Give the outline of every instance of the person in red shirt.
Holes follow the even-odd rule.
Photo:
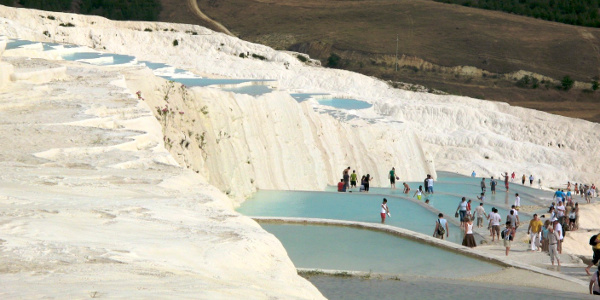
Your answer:
[[[338,183],[337,189],[338,187],[338,192],[345,192],[345,186],[344,179],[340,179],[342,180]]]

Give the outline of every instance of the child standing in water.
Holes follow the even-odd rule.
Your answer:
[[[387,200],[388,199],[384,198],[382,203],[381,206],[381,210],[380,214],[381,218],[381,223],[383,224],[385,223],[386,215],[390,216],[389,215],[389,209],[387,205]]]

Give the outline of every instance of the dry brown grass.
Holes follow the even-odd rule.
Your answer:
[[[600,29],[579,27],[550,22],[499,12],[489,11],[423,0],[368,0],[362,1],[340,0],[198,0],[199,7],[206,14],[224,25],[233,33],[246,40],[263,43],[278,49],[300,50],[324,61],[333,51],[343,57],[343,68],[386,79],[416,83],[455,94],[502,101],[559,114],[600,122],[600,90],[590,94],[577,89],[566,92],[552,88],[528,89],[516,88],[513,81],[479,76],[460,76],[447,70],[455,66],[471,66],[494,73],[502,74],[525,70],[559,79],[566,75],[583,82],[589,82],[600,75]],[[435,67],[418,70],[403,68],[396,73],[393,61],[396,49],[396,34],[399,38],[399,53],[431,63]],[[173,0],[163,0],[165,6],[170,2],[173,9],[171,17],[175,19],[184,5],[172,5]]]

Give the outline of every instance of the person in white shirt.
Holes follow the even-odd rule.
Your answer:
[[[440,239],[444,239],[444,232],[447,238],[449,235],[449,229],[447,220],[445,219],[444,218],[442,213],[439,213],[438,217],[439,217],[437,221],[436,220],[436,225],[434,231],[433,236]]]
[[[565,203],[561,201],[559,201],[557,206],[555,207],[556,215],[560,224],[563,224],[566,210],[566,208],[563,203]]]
[[[483,203],[480,203],[480,207],[479,205],[476,209],[477,227],[480,228],[483,226],[483,219],[484,215],[487,219],[486,211],[485,213],[485,208],[483,207]]]
[[[500,223],[502,219],[500,215],[497,212],[499,211],[495,208],[492,208],[492,212],[488,215],[488,219],[490,220],[491,234],[492,238],[492,242],[494,241],[497,236],[498,241],[499,239],[500,241]]]
[[[427,182],[428,183],[427,187],[428,193],[429,193],[433,194],[434,192],[433,186],[434,182],[433,177],[432,179],[431,175],[428,175]]]
[[[559,239],[558,244],[558,253],[561,254],[562,254],[562,246],[563,238],[564,238],[562,226],[559,222],[557,218],[553,218],[555,219],[552,219],[553,223],[553,227],[554,231],[556,231],[557,234]]]
[[[381,223],[383,224],[385,223],[386,215],[390,216],[389,215],[389,209],[387,205],[387,200],[388,199],[384,198],[382,203],[381,206],[380,217],[381,215]]]
[[[510,209],[509,214],[512,212],[514,212],[515,220],[515,224],[513,224],[513,226],[515,230],[520,226],[520,222],[518,210],[517,210],[515,205],[512,205],[511,207],[511,211]]]
[[[520,200],[521,200],[519,195],[517,192],[515,195],[515,200],[514,207],[515,205],[516,209],[519,209],[520,207]]]

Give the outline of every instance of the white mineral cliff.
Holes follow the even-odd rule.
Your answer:
[[[162,128],[149,106],[128,90],[121,70],[69,62],[19,57],[4,57],[1,63],[0,112],[2,135],[0,146],[0,242],[1,280],[0,297],[5,299],[54,297],[65,298],[109,297],[114,298],[287,299],[323,299],[318,290],[298,275],[280,242],[250,219],[233,212],[231,199],[208,183],[203,176],[181,167],[164,146]],[[0,40],[0,53],[4,51],[5,38]],[[137,71],[130,68],[130,75]]]
[[[600,159],[594,152],[600,145],[599,124],[512,106],[502,103],[485,101],[456,96],[439,96],[393,89],[380,80],[349,72],[306,65],[290,54],[214,32],[202,27],[189,25],[145,22],[116,22],[94,17],[9,8],[3,8],[0,12],[2,30],[10,37],[34,40],[72,43],[114,53],[134,55],[140,60],[163,62],[201,74],[239,78],[275,79],[280,90],[296,90],[344,95],[373,103],[375,107],[356,114],[367,117],[377,117],[377,113],[386,117],[387,121],[401,121],[414,136],[400,138],[417,141],[414,149],[420,148],[425,161],[402,158],[393,146],[388,146],[391,162],[381,161],[381,157],[371,156],[379,168],[373,172],[370,166],[353,159],[366,153],[352,156],[352,151],[345,152],[343,158],[321,155],[326,167],[320,175],[312,172],[296,176],[280,161],[265,168],[258,166],[241,168],[238,162],[247,162],[246,156],[228,169],[260,169],[279,168],[263,172],[271,172],[272,176],[251,172],[234,173],[236,183],[241,185],[239,195],[246,195],[248,190],[246,183],[253,179],[261,188],[267,179],[277,175],[276,182],[268,182],[265,187],[281,188],[296,187],[302,182],[310,187],[322,188],[323,182],[315,186],[307,181],[325,179],[330,184],[337,182],[341,170],[348,165],[361,172],[369,172],[375,176],[375,185],[385,185],[387,171],[393,164],[405,180],[421,180],[432,167],[434,162],[437,169],[469,174],[474,168],[482,175],[498,175],[502,172],[514,172],[542,178],[544,186],[556,186],[567,181],[598,182],[599,176],[594,170]],[[211,172],[210,182],[225,190],[230,189],[221,183],[231,181],[218,179]],[[266,60],[239,57],[240,52],[264,56]],[[312,168],[300,161],[294,164],[295,168]],[[348,141],[358,151],[363,151],[364,147]],[[71,22],[75,27],[63,27],[58,24]],[[287,97],[276,93],[264,98]],[[418,139],[424,142],[422,147],[418,144]],[[557,142],[565,146],[558,149]],[[314,166],[321,167],[317,159]],[[50,14],[55,20],[47,19]]]

